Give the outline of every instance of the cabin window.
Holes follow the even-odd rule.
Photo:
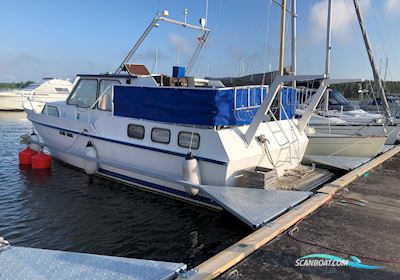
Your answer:
[[[169,144],[170,142],[170,130],[161,128],[153,128],[152,130],[151,137],[152,141],[165,144]]]
[[[64,93],[68,93],[69,92],[68,88],[65,88],[55,87],[56,92]]]
[[[70,96],[67,102],[67,104],[72,105],[76,105],[80,107],[85,107],[87,108],[92,106],[95,102],[97,98],[97,80],[93,79],[81,79],[78,83],[73,92]]]
[[[200,136],[198,133],[184,132],[180,132],[178,136],[178,145],[181,147],[187,148],[198,149],[200,144]]]
[[[46,114],[50,116],[57,117],[59,117],[59,113],[57,107],[53,106],[46,105],[44,110],[42,111]]]
[[[129,124],[128,126],[127,133],[130,138],[140,139],[144,139],[145,131],[145,130],[144,126],[140,125],[133,124]]]
[[[100,110],[111,111],[112,109],[112,89],[113,85],[119,84],[121,83],[117,80],[101,80],[100,82],[99,93],[100,99],[99,97],[98,107]]]

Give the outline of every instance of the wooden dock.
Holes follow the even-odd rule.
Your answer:
[[[232,273],[239,275],[246,279],[257,279],[258,272],[262,271],[262,268],[253,270],[257,273],[241,274],[240,269],[247,266],[259,267],[260,263],[256,257],[247,259],[244,264],[238,264],[259,249],[263,248],[263,253],[268,255],[268,246],[265,245],[291,227],[311,214],[321,207],[334,199],[336,195],[354,181],[363,176],[367,177],[368,172],[380,165],[400,152],[400,146],[397,146],[362,166],[350,172],[336,180],[319,189],[317,194],[297,207],[276,219],[274,222],[263,227],[204,262],[199,265],[179,279],[213,279],[226,272],[222,278],[226,277]],[[370,186],[372,189],[385,187],[383,179],[387,179],[384,175],[381,179],[382,186]],[[340,229],[341,225],[338,224],[335,231],[338,239],[341,234]],[[397,194],[399,194],[398,185],[400,178],[392,188],[397,188]],[[264,273],[262,278],[270,278],[272,274]],[[400,207],[400,199],[394,202]],[[393,233],[398,240],[398,231]],[[379,233],[379,227],[375,230]],[[397,279],[399,278],[400,274],[397,274]],[[376,242],[382,242],[377,239]],[[400,244],[399,239],[397,244]],[[359,249],[356,246],[355,250]],[[296,256],[301,258],[301,255]],[[292,265],[294,268],[294,261]]]

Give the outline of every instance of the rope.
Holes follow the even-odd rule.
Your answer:
[[[9,242],[2,237],[0,237],[0,252],[7,249],[11,246]]]
[[[189,153],[191,153],[192,147],[192,143],[194,134],[194,130],[195,126],[193,124],[192,129],[191,137],[189,147]]]
[[[350,252],[345,250],[341,250],[334,248],[333,248],[316,243],[313,242],[300,239],[294,236],[294,232],[299,231],[299,224],[304,220],[302,219],[296,223],[292,229],[287,232],[288,236],[292,239],[300,243],[301,243],[317,247],[324,249],[341,254],[350,256],[354,256],[360,258],[366,259],[379,262],[390,263],[400,264],[400,260],[391,260],[374,258],[369,256],[362,255],[357,253]]]
[[[267,20],[266,28],[265,41],[265,47],[264,66],[264,70],[263,77],[262,81],[261,86],[264,86],[267,69],[267,59],[269,52],[270,48],[271,49],[268,44],[269,34],[269,30],[270,22],[269,17],[270,19],[270,12],[271,8],[272,0],[268,1]]]
[[[356,30],[358,25],[353,16],[354,14],[353,15],[350,11],[350,9],[346,0],[343,0],[344,4],[345,4],[347,13],[349,18],[350,18],[352,23],[351,25],[353,34],[352,39],[355,44],[356,46],[357,44],[357,49],[359,53],[361,58],[365,58],[362,48],[359,43],[358,45],[357,42],[358,42],[356,39],[359,33]],[[365,59],[360,59],[364,65],[365,70],[366,69],[370,68],[370,64],[369,66]]]
[[[81,136],[84,134],[85,130],[86,129],[82,130],[83,131],[79,134],[78,135],[75,139],[72,144],[70,144],[67,148],[66,147],[64,151],[68,151],[77,141],[80,137]],[[89,138],[89,142],[90,140],[90,134],[88,134]]]

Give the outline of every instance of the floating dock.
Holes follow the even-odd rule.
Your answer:
[[[319,278],[350,279],[399,279],[400,267],[399,246],[400,242],[398,221],[400,213],[400,198],[398,168],[400,161],[400,155],[384,164],[382,168],[369,172],[400,152],[400,146],[395,146],[383,154],[318,190],[317,194],[276,219],[271,223],[263,227],[194,268],[183,274],[179,279],[213,279],[217,277],[221,279],[267,279],[272,277],[279,279],[294,278],[299,279],[311,274]],[[313,253],[330,254],[346,258],[353,256],[360,258],[365,263],[384,267],[376,270],[366,270],[347,267],[295,267],[295,260],[301,257]],[[290,236],[282,236],[274,239],[295,225],[300,232],[295,232]],[[313,213],[311,217],[305,218]]]
[[[20,280],[25,279],[45,280],[54,279],[95,279],[99,280],[118,279],[140,280],[147,279],[151,280],[158,279],[175,279],[180,271],[186,269],[186,265],[181,263],[175,263],[126,258],[60,251],[19,247],[7,245],[0,247],[0,279]]]
[[[398,222],[400,207],[398,168],[400,156],[384,164],[383,168],[368,172],[400,152],[400,146],[386,148],[385,153],[319,189],[314,193],[306,191],[279,191],[252,189],[242,193],[242,188],[221,188],[205,187],[201,190],[209,193],[219,204],[253,228],[261,227],[248,236],[196,267],[186,271],[186,264],[125,258],[10,246],[6,244],[0,244],[0,279],[165,279],[213,279],[217,277],[224,279],[250,279],[269,278],[277,275],[284,278],[301,278],[303,273],[312,273],[320,277],[355,278],[398,279],[400,274],[400,262],[398,254],[398,246],[400,242]],[[295,267],[295,261],[302,256],[315,253],[335,254],[344,257],[354,256],[383,269],[368,271],[339,267],[334,268],[334,274],[323,268]],[[301,231],[275,239],[293,226]],[[241,201],[233,201],[232,197],[248,200],[244,197],[249,195],[254,205],[245,204]],[[364,177],[349,187],[351,191],[346,192],[348,186],[360,177]]]

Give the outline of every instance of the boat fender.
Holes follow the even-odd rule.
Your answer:
[[[86,159],[84,162],[84,169],[87,174],[90,175],[94,174],[97,171],[98,165],[96,161],[91,161],[93,160]],[[91,142],[92,141],[88,141],[88,142],[85,149],[85,155],[90,158],[97,159],[97,151],[96,149]]]
[[[46,154],[42,151],[41,151],[35,155],[34,154],[31,158],[31,163],[32,169],[51,169],[52,161],[52,159],[50,155]]]
[[[30,143],[29,145],[30,149],[31,149],[37,152],[41,152],[39,151],[41,150],[39,144],[37,144],[39,141],[39,136],[33,131],[31,135],[29,137],[29,143]]]
[[[200,172],[198,163],[197,159],[194,158],[190,152],[186,155],[186,156],[183,162],[183,166],[182,170],[183,180],[191,183],[196,185],[200,185]],[[192,196],[194,196],[198,194],[199,190],[200,189],[188,186],[184,186],[186,193]]]
[[[31,159],[35,154],[36,156],[37,152],[33,150],[28,146],[27,148],[20,152],[19,153],[19,161],[20,165],[31,165]]]

